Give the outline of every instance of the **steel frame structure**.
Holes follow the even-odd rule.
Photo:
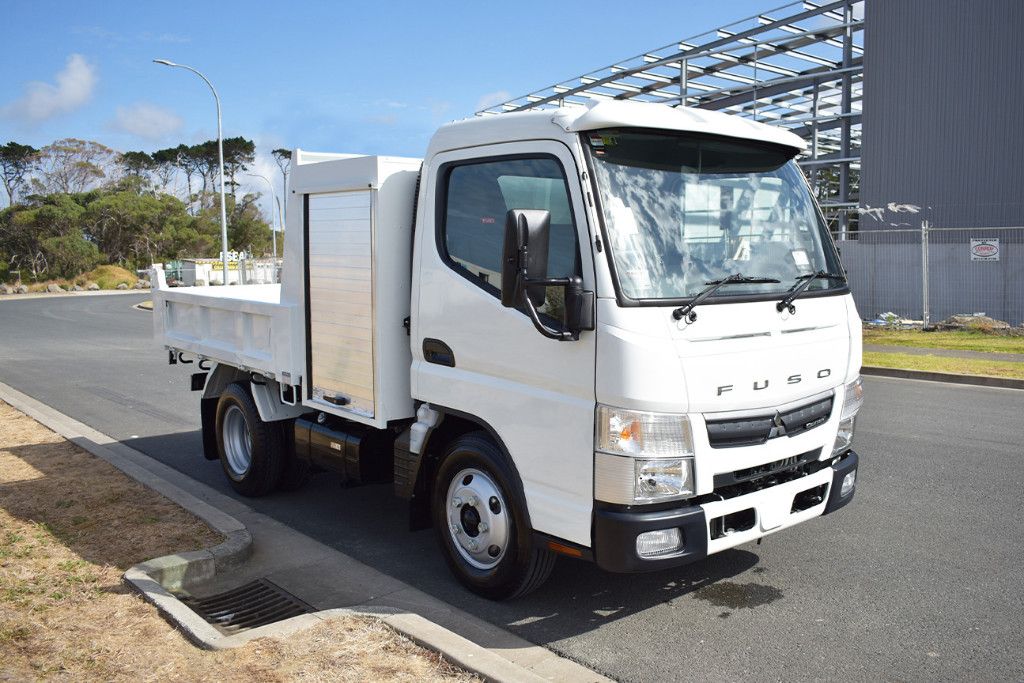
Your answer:
[[[863,90],[864,0],[797,1],[630,58],[477,112],[481,115],[582,104],[591,99],[625,99],[717,110],[784,127],[808,141],[808,150],[798,161],[805,171],[834,230],[842,234],[851,228],[857,207],[860,164],[861,117]]]

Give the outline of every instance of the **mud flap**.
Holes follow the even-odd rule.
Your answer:
[[[201,400],[200,411],[201,417],[203,452],[204,456],[207,460],[215,460],[219,459],[216,429],[216,415],[218,400],[217,398],[205,398]]]

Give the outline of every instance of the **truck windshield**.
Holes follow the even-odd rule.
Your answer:
[[[699,135],[638,131],[604,130],[583,132],[583,142],[589,151],[620,294],[634,300],[675,300],[692,298],[710,282],[739,273],[780,282],[742,283],[718,291],[715,297],[774,296],[792,288],[800,276],[820,271],[841,272],[833,246],[815,207],[807,185],[787,148]],[[843,282],[821,279],[808,286],[808,292],[843,286]]]

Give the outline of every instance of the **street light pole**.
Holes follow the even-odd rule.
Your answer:
[[[225,192],[225,179],[222,126],[221,105],[218,93],[207,77],[197,70],[189,66],[175,63],[165,59],[154,59],[153,62],[172,67],[183,68],[197,75],[207,84],[214,96],[216,104],[217,118],[218,152],[220,183],[220,201],[222,248],[223,285],[228,286],[228,245]]]
[[[278,220],[277,224],[282,232],[284,228],[283,215],[281,208],[281,204],[274,189],[273,184],[267,177],[260,174],[255,174],[251,173],[246,175],[252,177],[262,179],[267,185],[270,190],[273,203],[276,204],[278,215]],[[271,219],[272,229],[273,257],[275,260],[275,268],[277,257],[276,234],[273,227],[274,222],[273,215],[273,206],[271,207],[272,221]]]

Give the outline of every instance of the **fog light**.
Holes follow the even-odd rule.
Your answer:
[[[840,492],[840,497],[845,497],[852,493],[855,485],[856,474],[856,470],[853,470],[845,475],[842,482]]]
[[[680,529],[674,528],[645,532],[637,536],[636,543],[636,549],[639,557],[649,559],[676,553],[683,548],[683,537]]]

